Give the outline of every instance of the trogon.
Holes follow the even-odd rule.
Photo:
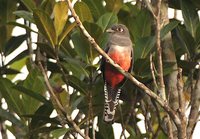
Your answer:
[[[122,69],[126,71],[131,72],[133,63],[133,51],[132,42],[130,38],[129,32],[126,26],[122,24],[118,24],[114,25],[110,28],[106,30],[109,34],[109,38],[106,46],[105,51],[112,60],[119,65]],[[121,89],[126,79],[123,74],[122,74],[115,68],[110,64],[107,62],[105,58],[102,58],[101,63],[101,67],[100,67],[103,74],[104,84],[104,92],[105,96],[104,111],[103,120],[108,123],[113,123],[116,107],[118,105],[120,93],[121,93]]]

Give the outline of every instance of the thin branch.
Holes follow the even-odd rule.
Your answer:
[[[177,82],[177,87],[179,98],[179,105],[180,109],[178,110],[179,114],[179,116],[181,120],[182,125],[180,129],[178,129],[178,138],[185,139],[186,139],[187,135],[186,137],[186,123],[185,108],[185,102],[183,94],[183,84],[182,73],[182,69],[180,68],[178,69]]]
[[[153,80],[154,84],[156,88],[156,90],[158,90],[158,86],[156,81],[154,68],[153,57],[151,53],[150,55],[150,67]]]
[[[150,0],[144,0],[145,3],[147,7],[152,14],[155,19],[157,18],[157,17],[154,12],[151,4],[149,1]]]
[[[198,120],[199,115],[200,101],[200,69],[198,69],[198,74],[196,83],[195,87],[192,91],[191,96],[191,109],[189,117],[189,119],[187,127],[187,138],[190,139],[191,139],[192,135],[193,134],[196,123]]]
[[[162,52],[161,41],[160,37],[161,25],[161,4],[162,0],[158,0],[157,3],[156,7],[157,11],[157,15],[155,16],[158,18],[155,18],[156,22],[156,31],[155,29],[156,35],[156,44],[158,57],[157,61],[158,59],[158,72],[159,86],[159,90],[161,97],[165,100],[166,100],[165,87],[163,76],[163,69],[162,56]]]
[[[157,102],[161,105],[160,106],[164,108],[164,109],[170,116],[173,120],[177,127],[181,125],[181,122],[175,111],[174,111],[171,109],[166,101],[157,95],[151,90],[142,83],[140,82],[129,73],[130,72],[125,71],[109,57],[99,46],[87,31],[80,20],[78,16],[73,8],[72,4],[70,0],[67,0],[71,13],[75,20],[77,24],[81,30],[84,35],[85,36],[86,36],[88,40],[91,44],[106,60],[109,63],[113,66],[121,73],[133,83],[140,88],[148,95],[152,98]],[[162,63],[161,66],[162,68]]]
[[[53,90],[53,89],[50,84],[45,70],[43,67],[41,62],[39,61],[38,63],[44,77],[45,83],[47,87],[48,91],[49,92],[51,97],[53,100],[54,107],[58,107],[57,111],[58,110],[62,110],[60,111],[65,114],[68,122],[70,122],[73,126],[76,132],[80,134],[84,139],[89,139],[89,137],[85,136],[84,133],[82,133],[81,129],[79,127],[71,118],[72,117],[68,115],[65,111],[63,107],[56,96]],[[63,118],[59,119],[62,120],[66,120]]]

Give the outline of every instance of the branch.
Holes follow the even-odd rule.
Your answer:
[[[199,115],[200,101],[200,69],[198,69],[198,75],[195,87],[192,92],[191,95],[191,109],[190,113],[189,118],[187,129],[187,135],[188,139],[190,139],[192,136],[196,123],[198,120]]]
[[[156,21],[156,31],[155,29],[156,35],[156,43],[158,58],[158,70],[159,86],[159,92],[161,93],[161,97],[165,100],[166,100],[165,87],[163,76],[163,69],[162,56],[162,52],[161,41],[160,37],[161,25],[161,1],[163,0],[158,0],[157,3],[156,7],[157,9],[157,14],[155,19]]]
[[[166,101],[157,95],[151,90],[142,83],[140,82],[129,73],[130,72],[125,71],[109,57],[99,46],[87,31],[80,20],[78,16],[73,8],[72,4],[70,0],[67,0],[69,8],[73,17],[74,17],[75,21],[81,30],[83,34],[87,37],[88,40],[91,44],[106,60],[109,63],[113,66],[122,74],[127,78],[134,84],[143,90],[143,91],[157,102],[158,102],[163,109],[168,113],[173,120],[177,127],[181,125],[181,122],[175,111],[174,111],[171,109]]]
[[[66,114],[67,121],[71,123],[76,131],[78,133],[85,139],[89,139],[89,137],[85,136],[84,133],[83,134],[81,130],[77,125],[65,111],[63,107],[59,101],[57,97],[54,92],[54,91],[49,82],[47,75],[43,66],[41,62],[39,61],[38,63],[44,77],[45,83],[47,87],[48,91],[49,92],[51,97],[53,101],[53,104],[55,108],[59,108],[57,110],[59,111],[60,109],[62,113]],[[61,117],[62,122],[61,120],[62,124],[64,120],[64,118]]]

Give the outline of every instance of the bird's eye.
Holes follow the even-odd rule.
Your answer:
[[[121,28],[117,28],[117,31],[121,32],[125,31]]]

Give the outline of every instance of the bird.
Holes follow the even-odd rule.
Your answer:
[[[109,34],[109,37],[106,46],[104,50],[110,58],[124,70],[124,71],[131,72],[133,64],[133,50],[132,43],[129,32],[128,28],[125,25],[121,24],[115,24],[105,31]],[[126,80],[125,76],[122,74],[108,62],[107,61],[103,56],[102,58],[100,68],[103,75],[104,85],[104,98],[105,96],[104,108],[103,121],[107,123],[113,123],[115,114],[116,108],[119,102],[119,97],[122,91],[121,89],[124,84]]]

